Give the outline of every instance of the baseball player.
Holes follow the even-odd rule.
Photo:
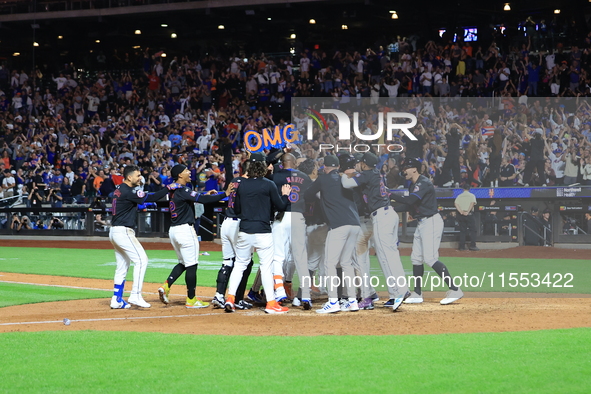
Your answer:
[[[234,266],[236,254],[236,246],[239,230],[240,219],[234,211],[236,191],[243,180],[248,178],[247,173],[242,176],[232,179],[233,190],[228,198],[228,205],[225,213],[226,217],[221,225],[220,234],[222,245],[223,262],[222,266],[218,272],[216,293],[212,301],[214,309],[224,308],[225,302],[225,295],[229,279]],[[243,299],[247,281],[253,266],[252,258],[244,272],[235,297],[235,307],[240,310],[251,309],[253,305],[247,302]],[[250,159],[246,163],[251,163]]]
[[[171,177],[182,187],[172,191],[169,206],[169,210],[171,217],[171,225],[169,231],[169,236],[178,258],[179,262],[173,269],[163,285],[158,290],[160,300],[165,304],[169,304],[169,297],[170,288],[184,271],[187,290],[186,308],[194,309],[207,307],[210,303],[204,302],[195,296],[199,250],[199,244],[197,235],[193,226],[195,221],[195,203],[212,203],[217,202],[232,192],[232,185],[229,186],[225,193],[218,194],[213,190],[204,195],[190,189],[191,171],[184,164],[176,164],[171,171]]]
[[[263,154],[253,153],[251,157],[252,162],[247,171],[248,178],[243,180],[237,190],[234,203],[234,211],[240,217],[239,232],[236,247],[236,260],[229,279],[228,294],[224,308],[226,312],[235,312],[235,296],[244,271],[251,260],[252,250],[256,248],[260,263],[261,277],[267,300],[265,313],[275,314],[288,312],[288,308],[281,306],[274,298],[273,263],[273,240],[270,221],[274,208],[279,211],[283,211],[290,206],[288,197],[292,188],[287,184],[283,186],[280,195],[275,184],[266,178],[267,165]]]
[[[376,167],[379,160],[373,153],[368,152],[363,155],[360,164],[362,172],[358,173],[354,169],[346,170],[341,179],[343,187],[347,189],[358,187],[360,188],[367,203],[373,228],[374,245],[378,259],[385,277],[390,299],[386,304],[396,311],[402,303],[404,298],[410,295],[398,248],[398,230],[399,220],[398,215],[391,206],[388,191],[381,175]]]
[[[457,301],[464,296],[461,289],[454,286],[449,272],[445,264],[439,261],[439,250],[443,229],[443,220],[438,212],[434,186],[426,177],[420,174],[422,164],[419,159],[409,158],[404,163],[402,168],[406,179],[412,182],[409,188],[408,195],[404,196],[397,194],[392,194],[392,199],[403,204],[395,208],[397,212],[409,211],[413,217],[417,219],[418,224],[414,234],[411,258],[415,280],[415,289],[403,303],[414,304],[423,302],[422,289],[422,279],[424,272],[424,263],[428,264],[444,281],[449,288],[445,298],[439,302],[444,305]]]
[[[303,195],[312,182],[306,174],[294,168],[296,164],[296,157],[290,153],[286,153],[281,158],[283,168],[274,173],[273,180],[279,189],[288,183],[291,187],[291,192],[289,196],[290,206],[283,212],[278,214],[272,228],[274,251],[274,279],[278,301],[281,301],[282,294],[280,289],[283,277],[277,274],[283,271],[285,262],[294,264],[299,276],[302,301],[302,305],[305,310],[311,309],[311,290],[309,281],[304,279],[309,275],[308,268],[308,260],[306,246],[306,225],[304,216],[305,206]],[[291,294],[291,282],[288,288]],[[291,254],[292,259],[286,259]],[[291,299],[295,298],[291,295]]]
[[[320,192],[322,205],[325,213],[329,229],[326,239],[325,260],[328,284],[328,291],[329,301],[316,313],[328,313],[358,311],[359,307],[355,294],[355,288],[353,283],[355,274],[352,263],[353,254],[355,250],[355,244],[360,231],[360,223],[358,213],[353,198],[353,192],[342,187],[341,178],[338,172],[339,160],[336,156],[331,155],[324,157],[324,174],[319,175],[305,193],[306,200],[313,200],[318,192]],[[339,305],[338,298],[337,282],[336,278],[343,282],[347,291],[348,299],[342,306]],[[337,275],[337,265],[342,268],[343,273],[341,279]]]
[[[312,292],[316,291],[317,294],[327,294],[325,287],[316,288],[314,285],[315,272],[318,271],[319,277],[326,277],[324,260],[324,256],[326,237],[328,230],[324,213],[320,201],[316,198],[311,201],[305,198],[306,210],[304,215],[306,224],[306,237],[307,239],[306,248],[308,256],[308,268],[312,284]],[[298,169],[308,175],[313,182],[318,178],[318,171],[316,162],[311,159],[307,159],[298,166]],[[295,306],[300,306],[301,304],[299,297],[301,298],[301,294],[294,299]]]
[[[167,194],[170,190],[174,190],[181,185],[174,183],[157,192],[147,194],[141,190],[133,191],[140,183],[141,175],[138,166],[131,165],[124,168],[124,181],[116,189],[113,194],[112,209],[113,218],[109,236],[110,240],[114,247],[117,265],[114,280],[114,294],[109,305],[113,309],[129,309],[131,304],[148,309],[151,305],[144,300],[141,294],[144,278],[148,262],[147,256],[143,248],[135,236],[134,228],[137,221],[137,205],[147,202],[156,202]],[[133,284],[131,293],[127,303],[123,298],[126,277],[131,261],[134,261]]]

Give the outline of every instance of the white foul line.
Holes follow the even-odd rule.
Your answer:
[[[147,319],[158,319],[171,318],[194,317],[208,316],[219,315],[223,315],[223,313],[205,313],[201,314],[181,315],[159,316],[151,316],[129,317],[111,318],[89,319],[74,319],[69,321],[73,323],[76,322],[87,322],[110,321],[126,320]],[[58,323],[62,323],[63,325],[63,320],[55,320],[53,321],[47,321],[25,322],[1,323],[0,322],[0,326],[19,325],[39,324]],[[240,313],[240,315],[255,315],[251,312],[247,312],[245,313]]]

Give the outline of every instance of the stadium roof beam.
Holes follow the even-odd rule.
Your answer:
[[[156,13],[204,9],[255,6],[278,5],[284,4],[288,7],[290,4],[301,3],[324,2],[329,0],[226,0],[222,1],[210,0],[205,1],[191,1],[179,3],[167,3],[161,4],[106,8],[77,10],[57,11],[49,11],[30,13],[8,14],[0,15],[0,22],[61,19],[73,18],[96,17],[136,14]]]

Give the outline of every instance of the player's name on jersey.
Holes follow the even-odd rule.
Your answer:
[[[257,152],[265,149],[278,148],[284,147],[288,144],[295,143],[299,143],[299,133],[296,129],[295,125],[289,124],[281,128],[280,126],[276,126],[272,129],[270,128],[266,128],[259,132],[255,130],[249,130],[245,132],[244,139],[246,149],[252,152]]]

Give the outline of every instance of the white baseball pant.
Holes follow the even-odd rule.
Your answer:
[[[338,279],[341,285],[343,281],[349,297],[354,297],[356,293],[353,285],[355,274],[352,261],[356,243],[360,230],[360,226],[346,225],[333,229],[329,230],[326,238],[325,255],[328,295],[330,300],[338,298],[338,286],[336,286],[337,270],[337,266],[342,267],[342,277]]]
[[[255,249],[259,258],[261,277],[267,300],[269,302],[274,300],[273,259],[273,237],[271,233],[249,234],[243,232],[239,232],[236,247],[236,258],[233,270],[230,276],[228,290],[228,295],[236,295],[237,290],[241,280],[244,271],[251,260],[253,249]]]
[[[373,226],[370,219],[364,216],[360,218],[360,230],[356,245],[355,252],[353,255],[353,267],[359,271],[359,276],[363,278],[366,274],[367,280],[362,280],[362,285],[360,288],[362,298],[368,298],[377,291],[369,284],[371,276],[370,273],[370,253],[369,255],[370,241],[373,236]]]
[[[326,267],[324,257],[326,238],[328,230],[328,227],[325,223],[320,225],[315,225],[307,226],[306,230],[307,238],[308,264],[308,270],[313,273],[318,270],[318,275],[321,279],[326,276]],[[315,283],[314,275],[311,279],[311,283],[325,291],[325,286],[322,284]]]
[[[424,263],[432,267],[434,263],[438,261],[439,257],[439,249],[443,232],[444,224],[439,212],[431,217],[420,219],[414,234],[412,251],[411,256],[411,261],[413,265],[420,265]]]
[[[390,206],[386,206],[371,213],[371,217],[373,228],[374,246],[377,257],[385,277],[390,298],[396,298],[405,295],[408,290],[408,286],[398,247],[398,235],[399,217],[396,211]]]
[[[195,232],[194,226],[187,224],[182,224],[184,225],[171,226],[169,230],[169,237],[178,258],[179,263],[183,264],[186,268],[198,264],[199,248],[199,244],[197,236]]]
[[[115,226],[110,228],[109,238],[113,246],[114,246],[117,266],[115,272],[114,281],[115,285],[120,285],[124,282],[132,261],[134,263],[133,280],[131,295],[136,295],[141,294],[144,278],[148,263],[148,258],[146,253],[142,246],[136,238],[134,229],[122,226]]]
[[[239,218],[231,218],[227,217],[222,223],[220,232],[220,236],[222,244],[222,254],[225,261],[229,260],[231,262],[235,255],[235,250],[238,237],[240,220]]]

